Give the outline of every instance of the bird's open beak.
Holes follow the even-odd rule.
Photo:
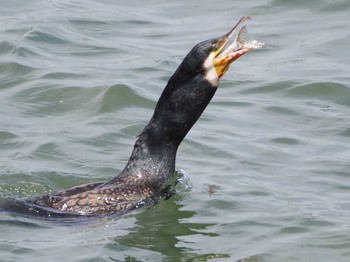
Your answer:
[[[248,19],[252,19],[248,16],[243,16],[234,28],[230,30],[227,34],[220,38],[216,44],[218,49],[214,53],[214,58],[213,62],[217,75],[220,77],[225,74],[229,67],[231,63],[237,59],[244,54],[254,49],[263,47],[264,44],[255,40],[251,39],[246,28],[245,23]]]

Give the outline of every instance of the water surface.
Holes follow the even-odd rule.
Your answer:
[[[252,52],[236,61],[225,76],[213,100],[180,147],[177,158],[177,167],[186,171],[193,187],[158,205],[142,209],[121,217],[76,221],[53,221],[0,213],[0,261],[180,261],[350,261],[350,255],[350,123],[350,61],[348,53],[350,34],[349,16],[350,2],[345,0],[284,1],[172,1],[83,1],[29,1],[24,5],[21,1],[5,0],[0,3],[0,188],[0,196],[30,197],[60,190],[86,182],[108,180],[122,170],[129,157],[135,139],[151,116],[156,102],[167,81],[187,53],[197,42],[224,34],[244,15],[251,15],[254,19],[248,23],[249,34],[268,45],[265,49]]]

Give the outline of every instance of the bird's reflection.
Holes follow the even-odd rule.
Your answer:
[[[114,239],[118,244],[149,251],[155,251],[163,260],[170,261],[189,261],[193,260],[205,261],[211,258],[228,257],[226,254],[196,254],[195,251],[190,249],[182,239],[186,236],[196,235],[209,236],[214,237],[218,235],[214,233],[208,233],[208,228],[214,224],[202,224],[186,222],[196,214],[194,211],[184,210],[178,199],[182,197],[177,195],[156,205],[146,209],[136,215],[135,227],[126,235]],[[124,261],[142,261],[135,257],[128,255]]]

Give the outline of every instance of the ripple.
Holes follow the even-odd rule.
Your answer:
[[[33,144],[30,142],[25,140],[14,134],[5,132],[0,132],[0,144],[2,148],[2,149],[7,150],[10,152],[12,152],[11,156],[15,158],[21,155],[21,150],[28,149]]]
[[[153,108],[153,102],[141,95],[136,92],[128,86],[121,84],[117,84],[119,85],[114,85],[106,89],[103,95],[99,111],[99,113],[113,112],[117,110],[125,107],[129,107],[135,105],[143,107]]]
[[[288,234],[286,235],[293,234],[297,234],[304,233],[309,231],[308,229],[304,227],[292,226],[287,226],[289,227],[285,227],[279,230],[279,233],[282,234]]]
[[[267,106],[269,107],[265,107],[265,110],[276,113],[284,115],[292,116],[296,116],[300,115],[300,114],[291,108],[286,106]]]
[[[60,159],[65,158],[64,155],[64,154],[60,149],[59,145],[56,143],[51,142],[47,143],[44,143],[40,144],[36,150],[32,153],[32,157],[35,158],[45,159],[47,160]]]
[[[343,105],[350,107],[350,100],[347,98],[350,97],[350,87],[343,84],[332,82],[319,82],[317,83],[312,83],[303,85],[299,85],[288,89],[288,94],[294,97],[303,98],[309,98],[320,99],[326,101],[330,101],[338,104]]]
[[[17,46],[13,43],[8,41],[1,41],[0,44],[0,55],[11,53],[16,47]]]
[[[57,31],[51,32],[53,33],[48,32],[49,28],[45,28],[47,29],[45,30],[34,29],[27,33],[26,39],[33,41],[37,43],[57,44],[65,44],[69,43],[69,41],[65,40],[59,32]]]
[[[17,135],[14,134],[6,131],[0,131],[0,141],[9,140],[17,138]]]
[[[88,25],[95,28],[93,29],[96,30],[96,26],[103,26],[103,27],[108,25],[107,21],[95,20],[91,18],[89,19],[85,18],[87,19],[72,19],[68,21],[73,24],[82,26],[84,27]]]
[[[46,228],[48,227],[44,226],[38,222],[36,221],[32,221],[34,222],[19,220],[21,219],[7,220],[1,219],[1,224],[8,227],[22,228],[37,229],[41,229]],[[1,200],[0,202],[1,204]]]
[[[271,139],[271,143],[272,142],[280,144],[291,145],[295,145],[302,144],[301,141],[300,141],[297,139],[286,137],[281,137],[277,138]]]
[[[350,137],[350,127],[345,127],[347,128],[343,128],[338,134],[345,137]]]
[[[20,76],[22,77],[32,72],[34,69],[33,67],[27,66],[23,64],[15,62],[0,62],[0,75],[3,79],[1,80],[12,80],[8,78],[12,78],[13,80],[14,75],[18,77],[17,78]],[[3,81],[1,81],[2,86],[3,85]]]
[[[25,90],[17,92],[17,93],[14,97],[17,102],[21,102],[20,106],[24,108],[23,114],[27,115],[38,116],[49,115],[54,116],[63,115],[66,113],[73,117],[74,116],[73,112],[79,112],[90,115],[95,112],[99,102],[99,97],[103,91],[103,87],[96,87],[88,89],[76,86],[61,87],[53,83],[50,84],[44,83],[37,84],[34,86]],[[66,76],[70,74],[60,73],[59,74],[47,75],[45,77],[51,78]],[[77,78],[76,73],[70,76]]]
[[[21,62],[8,61],[6,62],[0,62],[0,79],[1,77],[0,86],[0,90],[5,90],[5,89],[9,90],[12,87],[17,87],[33,78],[34,76],[35,69],[31,66],[26,65]],[[13,91],[15,90],[10,90]]]
[[[83,74],[79,74],[70,72],[49,72],[51,73],[47,73],[41,76],[43,77],[41,78],[55,80],[68,79],[79,78],[83,78],[87,76]]]
[[[240,93],[245,94],[269,94],[278,92],[282,92],[282,91],[287,89],[290,88],[291,85],[293,85],[293,82],[288,81],[286,82],[268,83],[268,84],[251,88],[246,88],[240,91]]]

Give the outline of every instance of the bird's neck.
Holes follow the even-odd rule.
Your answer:
[[[176,154],[179,144],[179,143],[167,141],[162,134],[155,133],[150,126],[152,121],[151,121],[139,136],[134,146],[134,149],[126,166],[122,172],[118,177],[132,177],[137,180],[146,181],[156,189],[159,191],[164,188],[166,181],[175,173],[175,164]]]
[[[216,90],[211,84],[202,77],[186,78],[183,72],[178,70],[170,79],[161,96],[156,106],[153,116],[140,135],[137,140],[130,158],[125,168],[120,175],[112,180],[116,180],[120,177],[131,176],[136,179],[144,180],[150,183],[157,189],[162,189],[170,177],[174,174],[176,154],[178,147],[188,132],[198,119],[212,98]]]

